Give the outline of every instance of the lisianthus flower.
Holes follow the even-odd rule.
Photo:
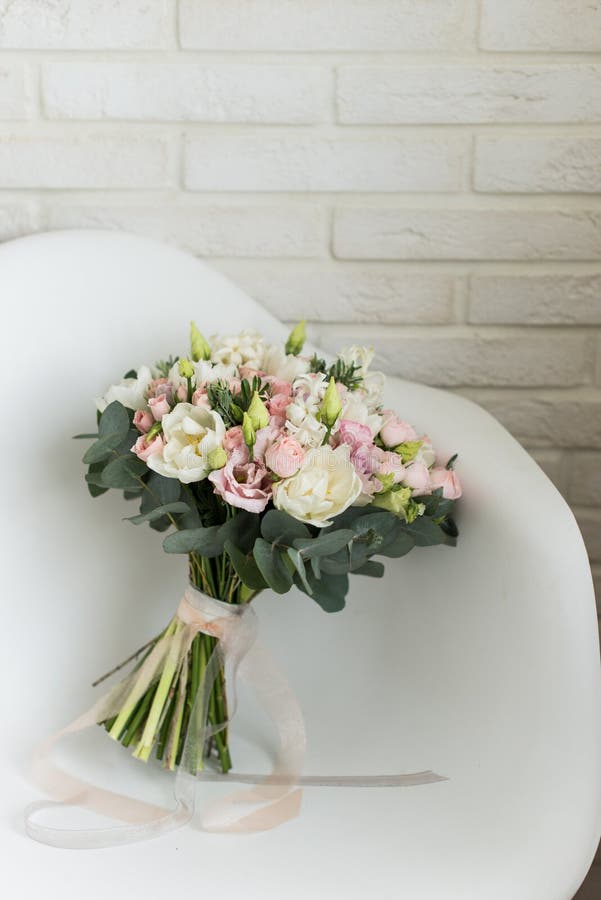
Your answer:
[[[383,410],[383,420],[379,435],[384,445],[393,448],[405,442],[417,440],[417,433],[411,425],[398,417],[392,410]]]
[[[458,499],[462,494],[462,489],[461,484],[457,475],[453,470],[440,467],[435,467],[430,472],[430,481],[432,490],[442,488],[442,494],[445,499],[452,500]]]
[[[225,425],[217,412],[183,402],[176,405],[174,409],[162,419],[164,446],[161,453],[153,454],[148,460],[148,466],[159,474],[166,477],[177,478],[185,484],[200,481],[208,476],[210,469],[208,454],[217,447],[221,446],[225,433]]]
[[[148,403],[150,410],[155,421],[161,421],[166,414],[170,412],[170,404],[165,394],[149,398]]]
[[[352,451],[363,445],[369,445],[373,443],[372,431],[369,427],[358,422],[347,419],[341,419],[338,424],[336,435],[336,444],[344,443],[348,445]]]
[[[373,438],[381,428],[382,420],[382,416],[376,413],[370,413],[369,409],[362,391],[347,391],[343,403],[343,407],[341,415],[341,420],[350,420],[369,427]]]
[[[136,455],[140,459],[148,463],[151,457],[158,454],[163,450],[164,444],[163,439],[161,435],[157,435],[148,442],[145,434],[142,434],[136,441],[135,445],[131,449]]]
[[[112,401],[117,401],[127,408],[135,410],[142,409],[147,409],[146,397],[149,386],[153,379],[150,367],[142,366],[138,369],[136,378],[125,378],[119,384],[113,385],[109,388],[103,397],[96,398],[95,403],[97,408],[101,413]]]
[[[143,410],[136,410],[133,419],[133,424],[141,434],[147,433],[154,424],[155,420],[151,412]]]
[[[252,513],[259,513],[263,511],[271,498],[272,488],[272,481],[264,464],[258,459],[249,460],[248,452],[245,448],[233,452],[224,467],[211,473],[208,477],[213,484],[215,492],[229,505],[246,510]]]
[[[281,509],[300,521],[320,527],[325,527],[332,524],[332,518],[341,513],[355,501],[361,492],[361,481],[350,461],[349,448],[344,444],[335,449],[327,445],[308,451],[296,474],[273,485],[273,497],[276,508]]]
[[[265,461],[270,470],[280,477],[285,478],[294,475],[298,470],[305,456],[305,451],[298,441],[289,435],[284,435],[275,442],[269,446],[265,454]]]

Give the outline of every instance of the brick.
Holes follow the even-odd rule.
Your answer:
[[[434,385],[451,386],[518,386],[522,387],[569,386],[581,384],[585,375],[588,352],[588,343],[585,337],[574,335],[534,336],[512,335],[492,337],[482,333],[456,335],[452,331],[434,336],[414,336],[368,334],[362,337],[362,342],[374,347],[377,355],[377,367],[394,375]],[[329,348],[357,342],[341,333],[338,326],[334,330],[320,333],[320,338],[329,339]]]
[[[22,120],[27,118],[30,112],[31,100],[26,67],[21,64],[1,64],[0,69],[0,120]]]
[[[119,188],[124,189],[164,187],[169,185],[169,143],[161,138],[124,138],[100,135],[85,137],[53,137],[40,134],[30,137],[0,137],[0,188]]]
[[[172,30],[170,0],[128,0],[124,3],[113,0],[0,0],[0,47],[7,49],[144,49],[161,48],[168,45],[168,36]]]
[[[601,453],[592,453],[575,453],[570,457],[568,496],[571,502],[584,505],[597,505],[601,507]]]
[[[325,224],[321,210],[315,207],[210,205],[198,206],[95,206],[57,203],[48,207],[48,224],[50,228],[105,228],[129,231],[167,241],[201,256],[234,257],[283,257],[298,258],[321,256],[326,250]]]
[[[563,459],[561,451],[545,449],[533,449],[527,448],[530,454],[540,467],[559,490],[563,491],[564,487],[563,468]]]
[[[595,122],[601,120],[601,66],[593,64],[549,64],[531,65],[515,63],[511,65],[460,65],[431,67],[419,66],[341,66],[338,75],[338,102],[339,120],[344,123],[379,124],[489,123],[512,122],[542,123],[547,122]]]
[[[338,258],[349,259],[514,260],[595,260],[601,257],[601,213],[597,211],[569,210],[499,210],[447,209],[341,208],[336,212],[334,224],[334,253]]]
[[[221,269],[279,318],[294,321],[304,318],[313,322],[379,322],[393,324],[433,324],[451,322],[453,314],[453,276],[434,273],[410,273],[389,267],[328,266],[312,264],[293,266],[287,263],[237,264],[220,265]]]
[[[571,325],[601,324],[601,272],[568,275],[560,274],[496,274],[472,276],[470,280],[470,300],[468,321],[476,324]]]
[[[591,562],[601,562],[601,510],[578,509],[574,510]]]
[[[584,3],[579,0],[514,0],[482,0],[482,12],[480,34],[480,45],[483,49],[506,51],[577,51],[588,52],[601,50],[601,5],[598,1]]]
[[[184,181],[187,188],[196,190],[269,191],[459,191],[464,184],[464,170],[469,148],[464,138],[379,137],[375,138],[323,137],[305,133],[261,133],[235,135],[210,134],[187,140],[184,153]]]
[[[480,137],[476,143],[474,186],[477,191],[517,193],[596,193],[601,191],[601,138],[568,138],[520,136],[511,135],[500,137]]]
[[[323,121],[329,114],[331,88],[329,71],[314,66],[250,65],[213,65],[130,62],[58,62],[44,65],[42,75],[43,106],[50,118],[231,122],[311,123]]]
[[[499,420],[514,436],[526,444],[574,449],[601,448],[601,395],[580,396],[571,392],[563,393],[559,396],[535,396],[530,393],[509,391],[501,394],[495,393],[467,391],[466,395],[480,404]]]
[[[203,50],[300,51],[323,50],[365,50],[378,51],[401,50],[455,50],[471,45],[474,24],[471,17],[470,5],[461,0],[389,0],[285,0],[222,0],[217,4],[211,0],[181,0],[179,16],[180,26],[180,42],[183,47]]]

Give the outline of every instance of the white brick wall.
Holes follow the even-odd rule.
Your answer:
[[[372,341],[388,370],[460,390],[485,405],[525,444],[574,506],[589,546],[597,582],[601,586],[601,22],[600,0],[186,0],[0,0],[0,240],[41,228],[102,227],[130,230],[168,240],[211,260],[274,311],[292,321],[306,313],[316,339],[334,345],[346,338]]]

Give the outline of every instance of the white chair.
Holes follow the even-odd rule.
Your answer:
[[[171,896],[171,889],[234,900],[305,900],[310,897],[428,900],[571,900],[587,871],[601,833],[601,681],[593,589],[583,542],[569,509],[552,484],[514,439],[482,409],[455,395],[395,379],[389,379],[387,401],[444,449],[460,453],[457,468],[465,487],[458,547],[417,550],[401,560],[389,561],[384,581],[355,577],[345,611],[329,617],[303,594],[263,595],[256,599],[263,637],[285,668],[305,712],[309,743],[306,773],[386,773],[432,769],[449,777],[447,782],[412,788],[308,788],[300,818],[271,832],[244,837],[210,835],[191,828],[130,848],[72,853],[41,846],[25,838],[19,817],[25,803],[39,796],[22,775],[34,742],[92,703],[91,681],[158,631],[170,616],[186,581],[185,558],[163,555],[158,534],[120,521],[135,512],[119,496],[87,497],[80,460],[86,445],[70,436],[95,429],[93,398],[131,367],[186,348],[190,318],[207,333],[253,327],[279,340],[288,330],[232,284],[199,261],[175,249],[124,234],[75,230],[20,239],[0,247],[0,280],[3,298],[2,357],[9,379],[2,392],[4,648],[2,787],[12,817],[2,825],[3,874],[19,884],[20,896],[79,897]],[[96,729],[64,750],[72,766],[111,787],[169,800],[170,775],[146,768]],[[242,770],[269,751],[269,734],[244,697],[233,739],[234,766]]]

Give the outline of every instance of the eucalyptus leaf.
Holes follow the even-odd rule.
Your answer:
[[[119,401],[114,401],[108,405],[102,413],[99,424],[99,438],[102,439],[112,435],[119,435],[119,442],[125,437],[130,428],[130,417],[127,410]]]
[[[355,537],[355,533],[349,529],[339,529],[339,530],[328,532],[313,539],[295,539],[293,543],[294,549],[299,550],[304,560],[309,559],[315,556],[327,556],[336,553],[350,543]]]
[[[302,585],[303,590],[310,595],[313,593],[306,571],[304,562],[299,550],[290,547],[287,551],[288,556],[292,562]]]
[[[225,550],[228,555],[237,574],[243,583],[249,588],[253,590],[262,590],[268,586],[259,569],[252,555],[245,555],[233,542],[228,540],[225,544]]]
[[[223,542],[219,535],[219,526],[213,526],[206,528],[188,529],[175,532],[167,536],[163,542],[163,547],[166,553],[180,553],[184,554],[193,553],[209,558],[220,555],[223,551]]]
[[[383,577],[385,570],[384,564],[373,560],[368,560],[364,565],[353,570],[353,574],[362,575],[379,578]]]
[[[281,510],[273,509],[266,513],[261,522],[261,534],[268,542],[273,543],[277,540],[283,543],[291,544],[296,539],[309,539],[311,535],[307,526]]]
[[[310,583],[310,594],[317,604],[327,613],[333,613],[341,611],[344,608],[348,591],[348,575],[323,575],[320,580],[315,579],[310,572],[308,576]]]
[[[412,550],[415,546],[415,542],[411,534],[407,532],[400,531],[395,540],[378,549],[377,554],[389,558],[401,558]]]
[[[109,488],[116,488],[124,490],[133,489],[139,485],[140,478],[144,475],[147,470],[145,463],[132,454],[128,456],[121,456],[109,462],[102,471],[101,482],[102,486]]]
[[[224,542],[229,541],[232,543],[244,554],[250,553],[259,534],[261,524],[258,515],[239,509],[235,515],[221,526],[221,535]]]
[[[267,583],[276,593],[283,594],[290,590],[293,580],[291,573],[283,559],[280,551],[265,539],[258,537],[255,543],[253,552],[254,559],[261,574]]]
[[[424,547],[437,545],[446,542],[447,537],[440,527],[433,522],[429,517],[422,515],[415,519],[415,521],[410,525],[403,523],[402,528],[413,538],[416,545]]]
[[[180,514],[189,511],[189,505],[181,501],[176,502],[156,507],[147,513],[125,518],[126,520],[136,525],[147,522],[151,522],[167,514]]]

